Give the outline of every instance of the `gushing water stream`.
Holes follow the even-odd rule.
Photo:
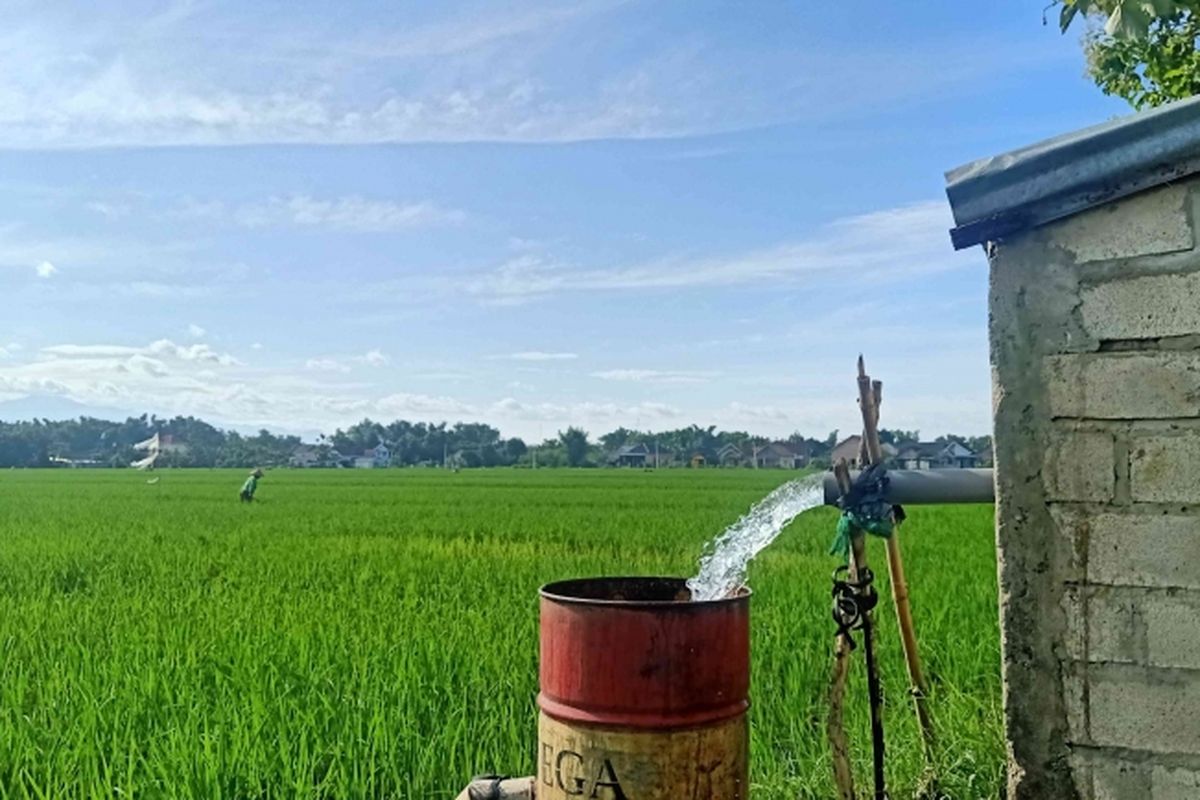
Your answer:
[[[687,582],[695,601],[715,600],[726,596],[744,585],[748,564],[756,555],[775,540],[784,527],[803,512],[824,504],[823,477],[820,473],[791,481],[777,488],[752,507],[749,512],[711,541],[701,558],[699,572]]]

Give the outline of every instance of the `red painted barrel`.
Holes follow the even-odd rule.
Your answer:
[[[717,601],[691,602],[685,580],[670,578],[597,578],[558,582],[545,586],[541,593],[539,770],[537,795],[540,800],[580,797],[638,800],[744,800],[748,795],[747,714],[749,681],[749,591]]]

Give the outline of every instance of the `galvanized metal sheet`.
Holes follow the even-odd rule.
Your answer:
[[[1200,172],[1200,96],[1101,124],[1003,154],[976,161],[946,172],[947,192],[957,227],[950,233],[956,250],[997,239],[1071,215],[1118,198]]]

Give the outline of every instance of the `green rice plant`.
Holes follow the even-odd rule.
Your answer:
[[[0,474],[0,798],[452,798],[471,775],[487,770],[527,775],[535,765],[538,587],[548,581],[582,575],[691,574],[704,544],[790,474],[773,471],[478,470],[272,471],[262,482],[256,504],[239,504],[240,472],[164,470],[154,486],[132,471],[11,471]],[[953,798],[992,798],[1001,790],[1003,753],[992,510],[982,507],[914,507],[901,533],[940,742],[938,766],[944,790]],[[752,779],[755,800],[833,796],[824,726],[834,627],[828,611],[834,512],[821,508],[797,519],[751,568],[753,638]],[[878,620],[893,797],[909,795],[921,776],[922,756],[884,574]],[[861,781],[869,776],[869,743],[864,670],[855,664],[848,720]],[[873,556],[882,566],[883,548],[873,541]]]

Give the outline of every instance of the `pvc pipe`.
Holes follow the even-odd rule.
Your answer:
[[[476,779],[463,790],[456,800],[534,800],[534,777],[516,779],[496,779],[490,778]]]
[[[889,470],[887,474],[889,479],[888,500],[894,504],[907,505],[965,503],[993,503],[995,498],[993,469],[955,469],[949,468],[925,470]],[[835,477],[830,472],[824,478],[824,504],[836,506],[840,493]],[[857,477],[858,472],[851,472],[852,479]]]

